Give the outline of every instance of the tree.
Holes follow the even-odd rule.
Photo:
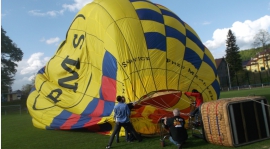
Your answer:
[[[239,52],[239,48],[236,44],[236,38],[230,29],[228,32],[226,43],[226,53],[225,58],[227,63],[228,63],[230,75],[230,78],[233,78],[233,75],[234,77],[237,71],[242,70],[242,62],[241,57]]]
[[[31,83],[24,85],[23,85],[21,90],[25,98],[27,98],[29,96],[30,92],[34,86],[35,82],[35,78],[34,76],[31,80]]]
[[[13,83],[14,79],[14,76],[17,70],[16,69],[17,65],[15,62],[21,61],[23,56],[23,52],[17,46],[7,35],[6,37],[6,31],[1,27],[1,93],[7,93],[9,89],[9,86]]]
[[[22,90],[23,95],[27,98],[30,92],[33,87],[33,84],[25,84],[27,85],[23,85],[21,90]]]
[[[265,30],[259,30],[259,31],[254,37],[254,46],[259,47],[257,46],[262,46],[263,49],[267,48],[266,47],[266,45],[269,41],[270,43],[270,34]]]

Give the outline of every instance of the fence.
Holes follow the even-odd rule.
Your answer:
[[[15,113],[19,112],[21,114],[22,109],[21,106],[22,105],[9,105],[7,106],[1,106],[1,115],[4,115],[2,114],[7,115],[9,113]]]
[[[250,89],[254,87],[261,87],[270,86],[270,78],[269,71],[252,72],[246,71],[239,71],[241,72],[237,72],[234,76],[232,76],[229,81],[229,77],[227,77],[220,79],[221,85],[220,83],[221,90],[225,91],[226,90],[237,90],[245,88]]]

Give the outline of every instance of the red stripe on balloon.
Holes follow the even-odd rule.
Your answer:
[[[107,101],[115,102],[116,94],[116,82],[115,80],[105,76],[103,76],[102,79],[102,86],[101,84],[102,95],[103,99]]]
[[[80,118],[80,115],[74,114],[72,114],[60,128],[61,129],[71,129],[71,125],[72,126],[78,122]]]
[[[95,116],[93,117],[99,116],[103,114],[104,106],[105,101],[103,100],[99,100],[97,105],[94,111],[89,115],[90,117]]]
[[[91,120],[88,122],[84,124],[84,127],[92,126],[88,128],[90,131],[94,131],[95,132],[100,130],[100,128],[98,124],[96,123],[99,123],[101,119],[100,117],[91,117]]]

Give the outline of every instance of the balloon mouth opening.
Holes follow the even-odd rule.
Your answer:
[[[172,107],[178,103],[181,97],[182,93],[182,91],[178,90],[161,90],[157,91],[151,92],[145,95],[140,98],[140,105],[148,105],[153,106],[160,109],[167,109]]]

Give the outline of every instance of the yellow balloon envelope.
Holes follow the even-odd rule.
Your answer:
[[[149,1],[139,0],[95,0],[82,8],[75,17],[68,30],[65,39],[60,45],[54,56],[50,60],[36,75],[35,86],[28,98],[27,104],[34,126],[43,129],[60,129],[65,130],[83,128],[105,134],[110,134],[114,125],[113,116],[113,109],[116,104],[116,95],[126,96],[127,102],[139,101],[132,111],[131,120],[136,131],[145,134],[153,134],[157,132],[158,122],[161,117],[170,115],[173,108],[178,108],[183,112],[189,112],[190,100],[182,93],[196,89],[203,94],[204,102],[218,99],[220,93],[219,80],[217,75],[215,62],[211,53],[202,43],[195,31],[175,14],[164,6],[153,3]]]

